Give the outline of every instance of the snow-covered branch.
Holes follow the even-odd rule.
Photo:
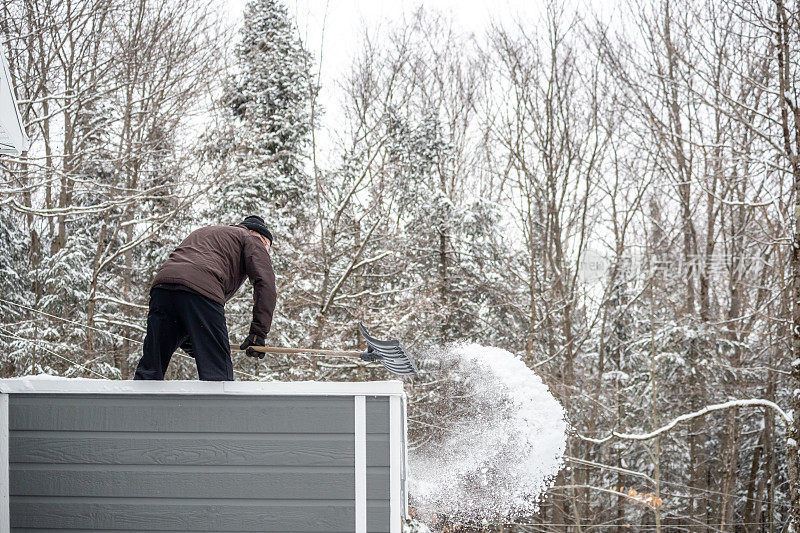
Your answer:
[[[362,266],[377,261],[390,254],[392,252],[385,252],[364,261],[357,262],[369,242],[372,235],[381,221],[379,217],[370,229],[364,240],[354,256],[350,264],[337,281],[331,290],[321,311],[321,313],[325,314],[332,304],[338,292],[344,283],[353,272]]]
[[[652,439],[660,435],[669,431],[679,424],[695,418],[701,417],[713,412],[719,411],[731,408],[746,407],[764,407],[772,409],[777,413],[782,421],[788,425],[792,423],[792,416],[772,401],[761,399],[741,399],[707,406],[697,411],[685,414],[677,417],[667,424],[651,432],[638,434],[622,433],[614,431],[608,436],[601,438],[593,438],[578,434],[580,439],[597,444],[602,444],[615,438],[625,440],[643,441]]]

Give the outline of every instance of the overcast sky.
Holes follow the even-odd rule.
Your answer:
[[[340,102],[340,95],[336,84],[349,69],[356,54],[365,31],[374,36],[379,34],[393,24],[399,24],[421,6],[430,11],[437,11],[450,16],[456,28],[479,37],[483,36],[493,22],[502,25],[512,25],[529,20],[532,24],[541,18],[546,2],[541,0],[295,0],[283,0],[296,19],[301,36],[307,47],[313,54],[320,70],[321,91],[320,101],[325,111],[322,128],[335,138],[336,125],[341,123],[342,115],[337,112]],[[618,2],[611,0],[574,0],[579,5],[584,5],[604,17],[611,17]],[[242,12],[247,0],[229,0],[224,3],[230,21],[241,24]],[[321,146],[331,146],[332,139],[317,138]],[[326,154],[320,154],[324,160]]]

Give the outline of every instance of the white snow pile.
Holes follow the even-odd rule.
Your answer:
[[[413,506],[426,521],[442,515],[466,521],[511,518],[536,511],[541,495],[561,468],[566,444],[567,425],[564,410],[538,375],[521,360],[506,350],[474,344],[461,344],[428,354],[425,360],[439,362],[448,384],[435,403],[443,426],[437,438],[409,451],[409,490]]]

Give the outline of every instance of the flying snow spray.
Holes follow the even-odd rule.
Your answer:
[[[471,522],[489,520],[495,521],[536,512],[541,495],[561,468],[566,444],[567,425],[563,408],[550,392],[540,377],[521,360],[506,350],[474,344],[461,344],[425,353],[426,366],[434,374],[441,374],[444,382],[427,393],[431,409],[418,414],[424,437],[409,452],[411,505],[423,520],[428,521],[441,517]]]

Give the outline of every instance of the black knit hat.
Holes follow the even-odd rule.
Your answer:
[[[272,234],[265,224],[264,220],[260,216],[254,215],[250,215],[245,218],[239,225],[243,226],[260,234],[270,241],[270,244],[274,243]]]

